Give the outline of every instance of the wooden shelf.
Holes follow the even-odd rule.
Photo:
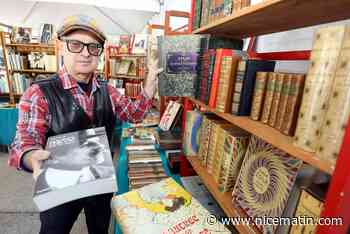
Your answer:
[[[6,46],[11,47],[28,47],[33,48],[31,47],[42,48],[50,48],[55,49],[55,45],[53,44],[48,44],[32,43],[10,43],[6,44]]]
[[[144,78],[136,76],[119,75],[115,75],[117,76],[110,76],[111,79],[134,79],[143,80]]]
[[[331,0],[327,1],[323,0],[265,0],[264,2],[248,7],[242,9],[224,18],[218,20],[198,29],[193,31],[193,33],[208,33],[217,35],[234,37],[238,38],[242,38],[277,32],[325,23],[349,18],[350,4],[348,0]]]
[[[114,58],[127,57],[146,57],[146,55],[144,54],[119,54],[115,55],[110,55],[110,58]]]
[[[18,70],[11,70],[12,73],[18,72],[19,73],[29,73],[44,74],[52,74],[57,72],[55,71],[47,71],[43,70],[27,69],[20,69]]]
[[[224,211],[228,217],[248,217],[240,208],[234,206],[232,202],[232,197],[231,192],[222,193],[218,190],[217,185],[213,178],[213,176],[208,173],[205,168],[201,165],[200,160],[196,157],[186,157],[191,164],[194,169],[201,178],[204,183],[210,192]],[[236,225],[235,228],[241,233],[259,233],[256,227],[252,225],[248,226],[249,225]]]
[[[251,120],[248,116],[235,116],[231,114],[218,112],[199,101],[192,98],[189,98],[192,102],[219,116],[224,119],[233,124],[259,137],[272,145],[301,160],[329,174],[332,174],[335,168],[327,162],[322,160],[314,153],[308,152],[298,147],[293,144],[293,138],[289,136],[283,134],[277,130],[269,126],[258,121]]]

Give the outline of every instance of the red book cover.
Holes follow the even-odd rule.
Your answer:
[[[193,30],[193,26],[195,14],[195,2],[196,2],[195,0],[191,0],[191,14],[189,20],[189,32],[192,32]]]
[[[209,101],[209,107],[211,108],[215,108],[216,104],[216,100],[218,87],[219,82],[220,74],[221,67],[222,57],[227,56],[232,56],[232,50],[230,49],[217,49],[215,63],[213,75],[212,79],[210,96]]]

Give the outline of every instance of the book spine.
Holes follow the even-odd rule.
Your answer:
[[[242,61],[239,61],[237,69],[236,74],[233,93],[232,108],[231,106],[232,110],[231,113],[233,114],[237,114],[238,112],[238,111],[240,100],[243,84],[244,76],[246,68],[246,61],[244,60],[240,60]]]
[[[235,72],[239,58],[239,57],[238,57],[227,56],[223,57],[220,75],[219,82],[217,97],[216,109],[217,111],[226,113],[230,112],[232,100],[233,82],[233,74],[235,74]]]
[[[209,107],[211,108],[215,108],[216,103],[216,99],[219,81],[220,72],[222,59],[224,51],[224,49],[218,49],[216,53],[215,63],[212,81],[211,84],[210,96],[209,101]]]
[[[213,73],[214,71],[216,55],[216,50],[210,50],[209,66],[208,79],[206,95],[205,102],[208,106],[209,102],[210,96],[212,84]]]
[[[215,153],[212,160],[212,174],[215,181],[218,182],[220,177],[220,170],[221,166],[224,147],[224,141],[220,140],[218,140],[215,147]],[[217,138],[220,139],[225,139],[227,133],[224,128],[220,127],[218,129]]]
[[[260,119],[262,107],[264,100],[266,90],[266,86],[268,78],[269,73],[267,72],[257,72],[256,81],[255,86],[253,100],[252,105],[251,116],[250,114],[251,119],[255,120],[259,120]]]
[[[295,145],[302,148],[307,151],[311,152],[315,152],[319,141],[319,132],[325,116],[326,110],[325,106],[327,105],[332,90],[336,69],[336,65],[338,61],[342,45],[349,43],[350,35],[345,35],[345,26],[343,25],[322,28],[317,31],[311,54],[311,64],[306,79],[304,93],[294,140]]]
[[[263,110],[262,111],[261,122],[267,124],[269,119],[272,103],[275,86],[277,77],[277,73],[270,72],[269,75],[267,83],[265,99],[264,100]]]
[[[210,129],[211,129],[210,124],[210,120],[205,116],[204,115],[201,129],[200,140],[201,143],[199,147],[199,151],[198,155],[200,160],[201,161],[203,166],[206,166],[206,161],[208,150],[209,145]]]
[[[286,75],[283,82],[280,100],[278,109],[276,121],[274,125],[275,128],[281,131],[282,129],[282,125],[285,113],[286,113],[287,104],[288,96],[291,85],[291,81],[293,77],[293,74],[286,74]]]
[[[277,77],[273,97],[271,110],[268,122],[268,125],[274,127],[277,117],[280,99],[283,86],[283,85],[285,82],[286,74],[279,73]]]
[[[348,48],[345,49],[345,44],[344,44],[340,55],[331,95],[327,108],[325,118],[319,132],[319,142],[316,155],[327,161],[335,167],[336,162],[343,140],[350,115],[350,65],[349,60],[350,56],[350,52]],[[350,29],[348,26],[346,34],[350,35]]]

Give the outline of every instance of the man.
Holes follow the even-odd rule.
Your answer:
[[[113,87],[102,81],[98,80],[95,71],[98,65],[98,60],[103,50],[103,46],[106,39],[104,34],[96,25],[94,20],[86,16],[78,15],[66,19],[57,33],[59,41],[59,51],[63,58],[64,66],[57,74],[50,79],[36,82],[24,93],[19,104],[19,118],[16,136],[10,150],[9,165],[22,169],[33,172],[33,177],[37,178],[43,160],[48,159],[49,153],[43,149],[49,136],[95,127],[105,127],[110,141],[113,133],[116,118],[125,121],[137,121],[142,119],[151,105],[151,98],[154,94],[156,83],[156,77],[158,72],[156,59],[149,62],[149,72],[142,92],[133,103],[128,97],[122,95]],[[45,234],[68,234],[82,209],[84,210],[89,233],[98,234],[107,233],[110,219],[110,201],[112,194],[89,197],[70,202],[40,213],[41,226],[40,233]]]

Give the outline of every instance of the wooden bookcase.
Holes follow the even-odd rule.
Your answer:
[[[20,73],[27,74],[29,78],[31,78],[41,74],[44,75],[53,74],[58,71],[49,71],[34,69],[21,69],[19,70],[13,69],[9,63],[9,51],[10,47],[15,53],[27,54],[31,52],[44,52],[51,55],[56,55],[57,69],[59,66],[58,61],[59,61],[57,57],[58,53],[56,44],[47,44],[29,43],[25,44],[19,43],[7,43],[10,39],[10,34],[6,32],[1,32],[0,35],[1,42],[3,49],[3,54],[7,79],[8,84],[10,92],[7,94],[2,94],[3,97],[9,97],[9,101],[11,105],[14,105],[21,95],[14,92],[12,76],[15,73]]]
[[[263,2],[240,10],[235,12],[231,15],[211,23],[194,31],[195,34],[210,34],[234,38],[242,38],[272,33],[346,19],[350,19],[350,2],[346,0],[334,0],[330,1],[318,0],[299,1],[291,0],[264,0]],[[192,98],[186,98],[185,105],[190,110],[193,105],[198,106],[259,137],[267,142],[310,165],[332,176],[331,182],[326,197],[321,217],[343,217],[343,225],[317,226],[317,234],[335,233],[340,234],[348,233],[350,221],[350,216],[348,212],[350,196],[350,125],[348,125],[341,150],[335,168],[320,159],[313,153],[307,152],[300,148],[293,145],[291,137],[282,134],[273,128],[257,121],[253,121],[247,117],[240,117],[225,113],[218,112],[199,101]],[[220,193],[211,176],[207,173],[206,168],[202,167],[197,157],[187,157],[190,163],[223,209],[228,217],[246,217],[248,216],[232,203],[232,197],[230,193]],[[241,233],[259,233],[255,227],[244,225],[239,225],[235,228]],[[283,56],[276,53],[264,54],[264,59],[273,59],[277,57],[293,56],[294,53],[284,52]],[[307,54],[309,55],[311,51],[303,51],[303,59]],[[193,5],[196,1],[192,1],[192,12],[193,10]]]
[[[108,43],[105,47],[105,77],[107,80],[114,79],[122,80],[123,82],[123,88],[127,89],[126,88],[126,83],[141,84],[142,86],[142,84],[145,79],[147,73],[146,62],[146,58],[147,58],[146,54],[126,54],[112,53],[111,50],[118,50],[118,47],[114,45],[108,45]],[[145,72],[143,76],[136,75],[127,75],[111,74],[111,65],[110,61],[113,59],[117,60],[128,59],[128,58],[137,59],[144,59],[144,63],[140,65],[142,65]],[[133,99],[136,98],[137,94],[136,96],[128,96]]]

